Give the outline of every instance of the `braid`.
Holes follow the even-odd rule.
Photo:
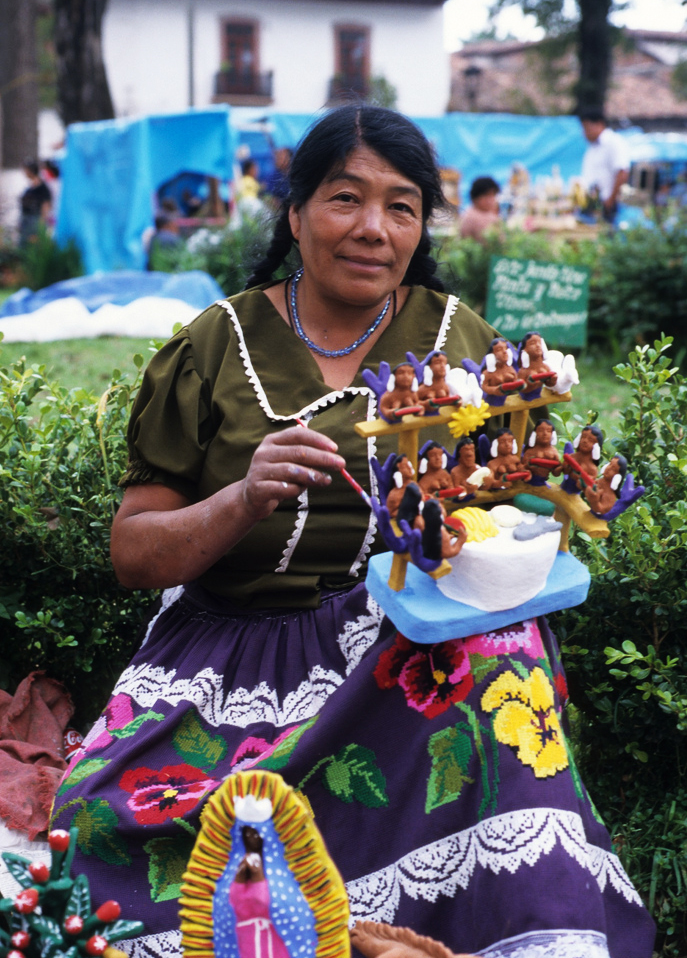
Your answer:
[[[289,255],[294,241],[289,222],[289,205],[285,202],[275,225],[271,243],[264,256],[255,266],[245,285],[244,290],[266,282],[272,279],[273,275]]]
[[[407,285],[413,285],[422,286],[438,292],[444,292],[445,288],[443,282],[436,274],[438,265],[432,254],[432,243],[428,232],[425,226],[418,246],[412,257],[403,281]]]

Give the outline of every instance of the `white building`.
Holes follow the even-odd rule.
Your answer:
[[[338,101],[350,91],[364,95],[378,77],[396,89],[398,110],[413,116],[438,116],[445,112],[449,98],[450,76],[449,59],[443,44],[443,0],[216,0],[109,0],[103,26],[104,59],[117,116],[174,112],[221,102],[237,106],[265,107],[280,113],[311,113]]]

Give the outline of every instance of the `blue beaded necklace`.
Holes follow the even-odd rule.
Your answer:
[[[382,310],[363,334],[350,345],[341,349],[329,350],[319,346],[312,341],[303,330],[298,313],[296,298],[297,286],[303,274],[303,268],[299,268],[293,276],[291,281],[290,314],[295,331],[311,350],[322,356],[329,358],[336,358],[350,354],[355,350],[374,333],[386,315],[392,300],[391,294]]]

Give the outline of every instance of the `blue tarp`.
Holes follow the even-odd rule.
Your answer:
[[[73,237],[81,250],[87,272],[145,268],[145,259],[142,237],[153,221],[153,197],[158,187],[183,171],[192,171],[230,181],[237,134],[231,127],[229,109],[223,106],[183,113],[120,120],[73,124],[68,128],[66,155],[62,164],[62,187],[56,237],[62,243]]]
[[[71,297],[78,298],[92,313],[106,304],[126,305],[141,297],[154,296],[181,300],[201,311],[213,302],[224,297],[222,289],[212,277],[201,271],[191,271],[175,274],[126,270],[77,278],[56,283],[35,292],[25,288],[18,291],[6,300],[0,309],[0,317],[8,317],[33,312],[55,300]]]

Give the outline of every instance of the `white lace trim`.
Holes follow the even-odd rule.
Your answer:
[[[357,577],[359,568],[369,555],[377,530],[377,520],[375,512],[370,508],[370,513],[367,531],[359,553],[349,571],[349,575]],[[367,453],[370,487],[372,495],[378,495],[378,488],[375,474],[371,464],[372,457],[376,454],[376,436],[367,438]],[[368,397],[368,406],[366,416],[367,421],[373,420],[376,416],[377,404],[375,395],[371,393]]]
[[[367,604],[367,614],[361,614],[354,620],[346,622],[342,631],[337,638],[337,642],[347,664],[346,673],[347,677],[355,669],[368,649],[376,642],[384,615],[383,611],[376,601],[368,593]]]
[[[347,885],[352,917],[393,924],[402,891],[412,898],[434,901],[441,895],[454,897],[459,888],[466,889],[478,864],[497,875],[503,868],[513,874],[524,865],[534,866],[543,855],[549,854],[558,843],[567,854],[594,877],[602,892],[608,883],[628,901],[641,905],[641,900],[628,878],[616,856],[587,843],[580,816],[572,812],[556,809],[537,808],[520,810],[491,818],[468,829],[411,852],[400,860],[379,871],[352,881]]]
[[[304,489],[298,496],[298,508],[293,533],[287,542],[287,546],[283,551],[282,558],[275,571],[277,573],[283,573],[287,570],[296,547],[302,535],[309,513],[309,504],[308,489]]]
[[[252,689],[238,688],[225,695],[222,688],[223,677],[208,667],[190,679],[173,680],[177,670],[170,670],[145,664],[128,667],[119,679],[113,694],[126,693],[142,708],[153,708],[156,702],[163,701],[174,707],[183,702],[192,703],[207,723],[216,728],[224,725],[245,728],[254,723],[267,722],[279,728],[306,720],[317,714],[326,700],[344,682],[344,676],[316,665],[298,688],[287,694],[280,706],[277,692],[263,682]]]
[[[609,958],[609,951],[606,937],[603,933],[591,930],[554,929],[543,931],[530,932],[496,943],[477,953],[484,958]]]
[[[182,585],[164,590],[162,594],[162,603],[160,609],[150,621],[146,630],[145,636],[141,644],[140,648],[144,647],[159,616],[175,603],[179,600],[184,591],[185,586]]]
[[[441,349],[445,344],[451,324],[451,319],[457,308],[459,303],[459,298],[454,295],[449,294],[445,310],[435,343],[435,350]]]
[[[239,351],[247,376],[256,394],[259,404],[268,417],[274,421],[292,421],[296,418],[302,418],[326,407],[343,398],[347,395],[370,395],[371,391],[368,386],[358,387],[349,386],[341,390],[334,390],[310,404],[288,415],[283,415],[275,413],[270,404],[266,394],[252,363],[243,332],[236,313],[231,304],[226,301],[217,301],[216,305],[225,309],[237,335]]]
[[[181,944],[181,931],[177,929],[156,934],[144,936],[134,939],[128,939],[117,941],[115,947],[124,952],[132,958],[180,958],[182,953]]]

